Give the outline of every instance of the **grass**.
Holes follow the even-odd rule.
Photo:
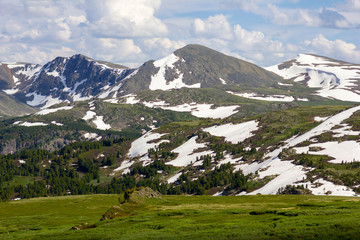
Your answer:
[[[148,199],[142,203],[126,203],[121,206],[122,216],[111,220],[99,221],[102,215],[112,206],[118,204],[118,195],[92,195],[88,196],[74,196],[32,199],[13,202],[0,203],[0,239],[7,239],[327,239],[354,239],[359,236],[360,198],[313,196],[251,196],[229,197],[194,196],[165,196],[161,199]],[[94,228],[80,230],[69,230],[74,226],[86,223]]]
[[[41,177],[27,176],[20,176],[16,175],[10,182],[9,180],[9,185],[11,186],[22,185],[26,185],[30,183],[33,183],[34,181],[42,179]]]

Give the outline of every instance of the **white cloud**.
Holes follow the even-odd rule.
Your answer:
[[[253,47],[264,42],[265,41],[265,37],[263,33],[258,31],[248,31],[244,29],[239,25],[235,25],[234,28],[235,41],[234,45],[238,48],[237,49],[246,51],[247,50],[253,49]]]
[[[167,26],[159,19],[154,16],[155,11],[160,7],[161,0],[154,0],[150,1],[146,0],[134,0],[130,1],[126,0],[106,0],[102,1],[94,0],[88,0],[86,3],[87,8],[86,9],[89,20],[97,36],[106,37],[122,37],[126,38],[133,37],[141,37],[162,36],[167,34]]]
[[[232,29],[227,19],[224,15],[220,14],[220,15],[211,16],[205,20],[203,20],[199,18],[195,19],[193,24],[193,28],[195,35],[211,37],[214,37],[222,39],[231,39],[232,37]]]
[[[359,60],[359,48],[351,42],[360,41],[356,34],[346,42],[341,34],[348,35],[347,30],[351,31],[360,26],[360,0],[352,0],[316,9],[298,8],[297,0],[288,1],[280,0],[201,0],[197,1],[189,0],[180,1],[174,0],[103,0],[33,0],[29,1],[19,0],[0,0],[0,51],[1,61],[25,61],[39,63],[44,63],[59,55],[66,56],[77,53],[81,53],[93,58],[115,62],[134,67],[150,59],[158,59],[187,44],[192,43],[202,44],[227,54],[248,60],[260,65],[274,64],[292,58],[302,52],[312,52],[354,62]],[[255,20],[249,26],[244,17],[250,16]],[[339,40],[329,40],[325,37],[333,38]],[[244,10],[253,14],[246,13],[243,17]],[[311,39],[304,43],[304,38]],[[319,32],[324,35],[316,36]]]
[[[155,60],[163,57],[164,56],[169,54],[169,53],[174,51],[185,46],[187,44],[183,41],[171,40],[168,38],[148,38],[143,41],[143,45],[142,49],[147,52],[147,53],[150,58],[151,59]]]
[[[211,16],[204,20],[200,19],[195,19],[193,25],[194,41],[196,42],[218,50],[227,54],[241,58],[259,64],[264,64],[269,60],[265,58],[264,54],[273,56],[275,61],[279,59],[279,56],[284,56],[281,54],[284,50],[283,43],[279,41],[273,40],[260,31],[250,31],[237,24],[232,26],[224,15],[214,15],[216,16]]]
[[[309,41],[305,41],[305,46],[312,51],[321,55],[330,56],[335,58],[340,59],[346,60],[352,62],[360,62],[360,49],[355,45],[351,43],[348,43],[342,40],[337,39],[333,41],[329,40],[322,35],[320,33],[317,37]]]

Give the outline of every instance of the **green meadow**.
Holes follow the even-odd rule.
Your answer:
[[[346,197],[313,196],[309,195],[241,196],[214,197],[210,196],[164,196],[160,198],[140,199],[119,205],[119,195],[83,195],[79,196],[51,197],[30,199],[0,203],[0,239],[358,239],[360,235],[360,198]],[[102,216],[107,212],[116,218],[101,221]]]

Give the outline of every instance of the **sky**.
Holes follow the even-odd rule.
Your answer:
[[[311,53],[360,64],[360,0],[211,0],[60,0],[0,0],[0,62],[27,62],[43,64],[59,56],[65,57],[80,53],[92,58],[121,64],[131,67],[137,67],[149,60],[159,59],[188,44],[200,44],[229,55],[243,59],[264,67],[272,65],[295,58],[299,53]]]

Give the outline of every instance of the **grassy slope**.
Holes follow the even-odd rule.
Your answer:
[[[152,199],[143,204],[127,203],[122,206],[124,216],[113,220],[99,221],[103,213],[111,206],[117,204],[118,195],[93,195],[89,196],[75,196],[33,199],[14,202],[0,203],[0,239],[7,239],[150,239],[312,239],[353,239],[359,236],[360,199],[356,198],[313,196],[251,196],[229,197],[189,196],[165,196],[161,199]],[[69,230],[73,226],[78,225],[85,222],[96,224],[96,228],[81,230]]]

